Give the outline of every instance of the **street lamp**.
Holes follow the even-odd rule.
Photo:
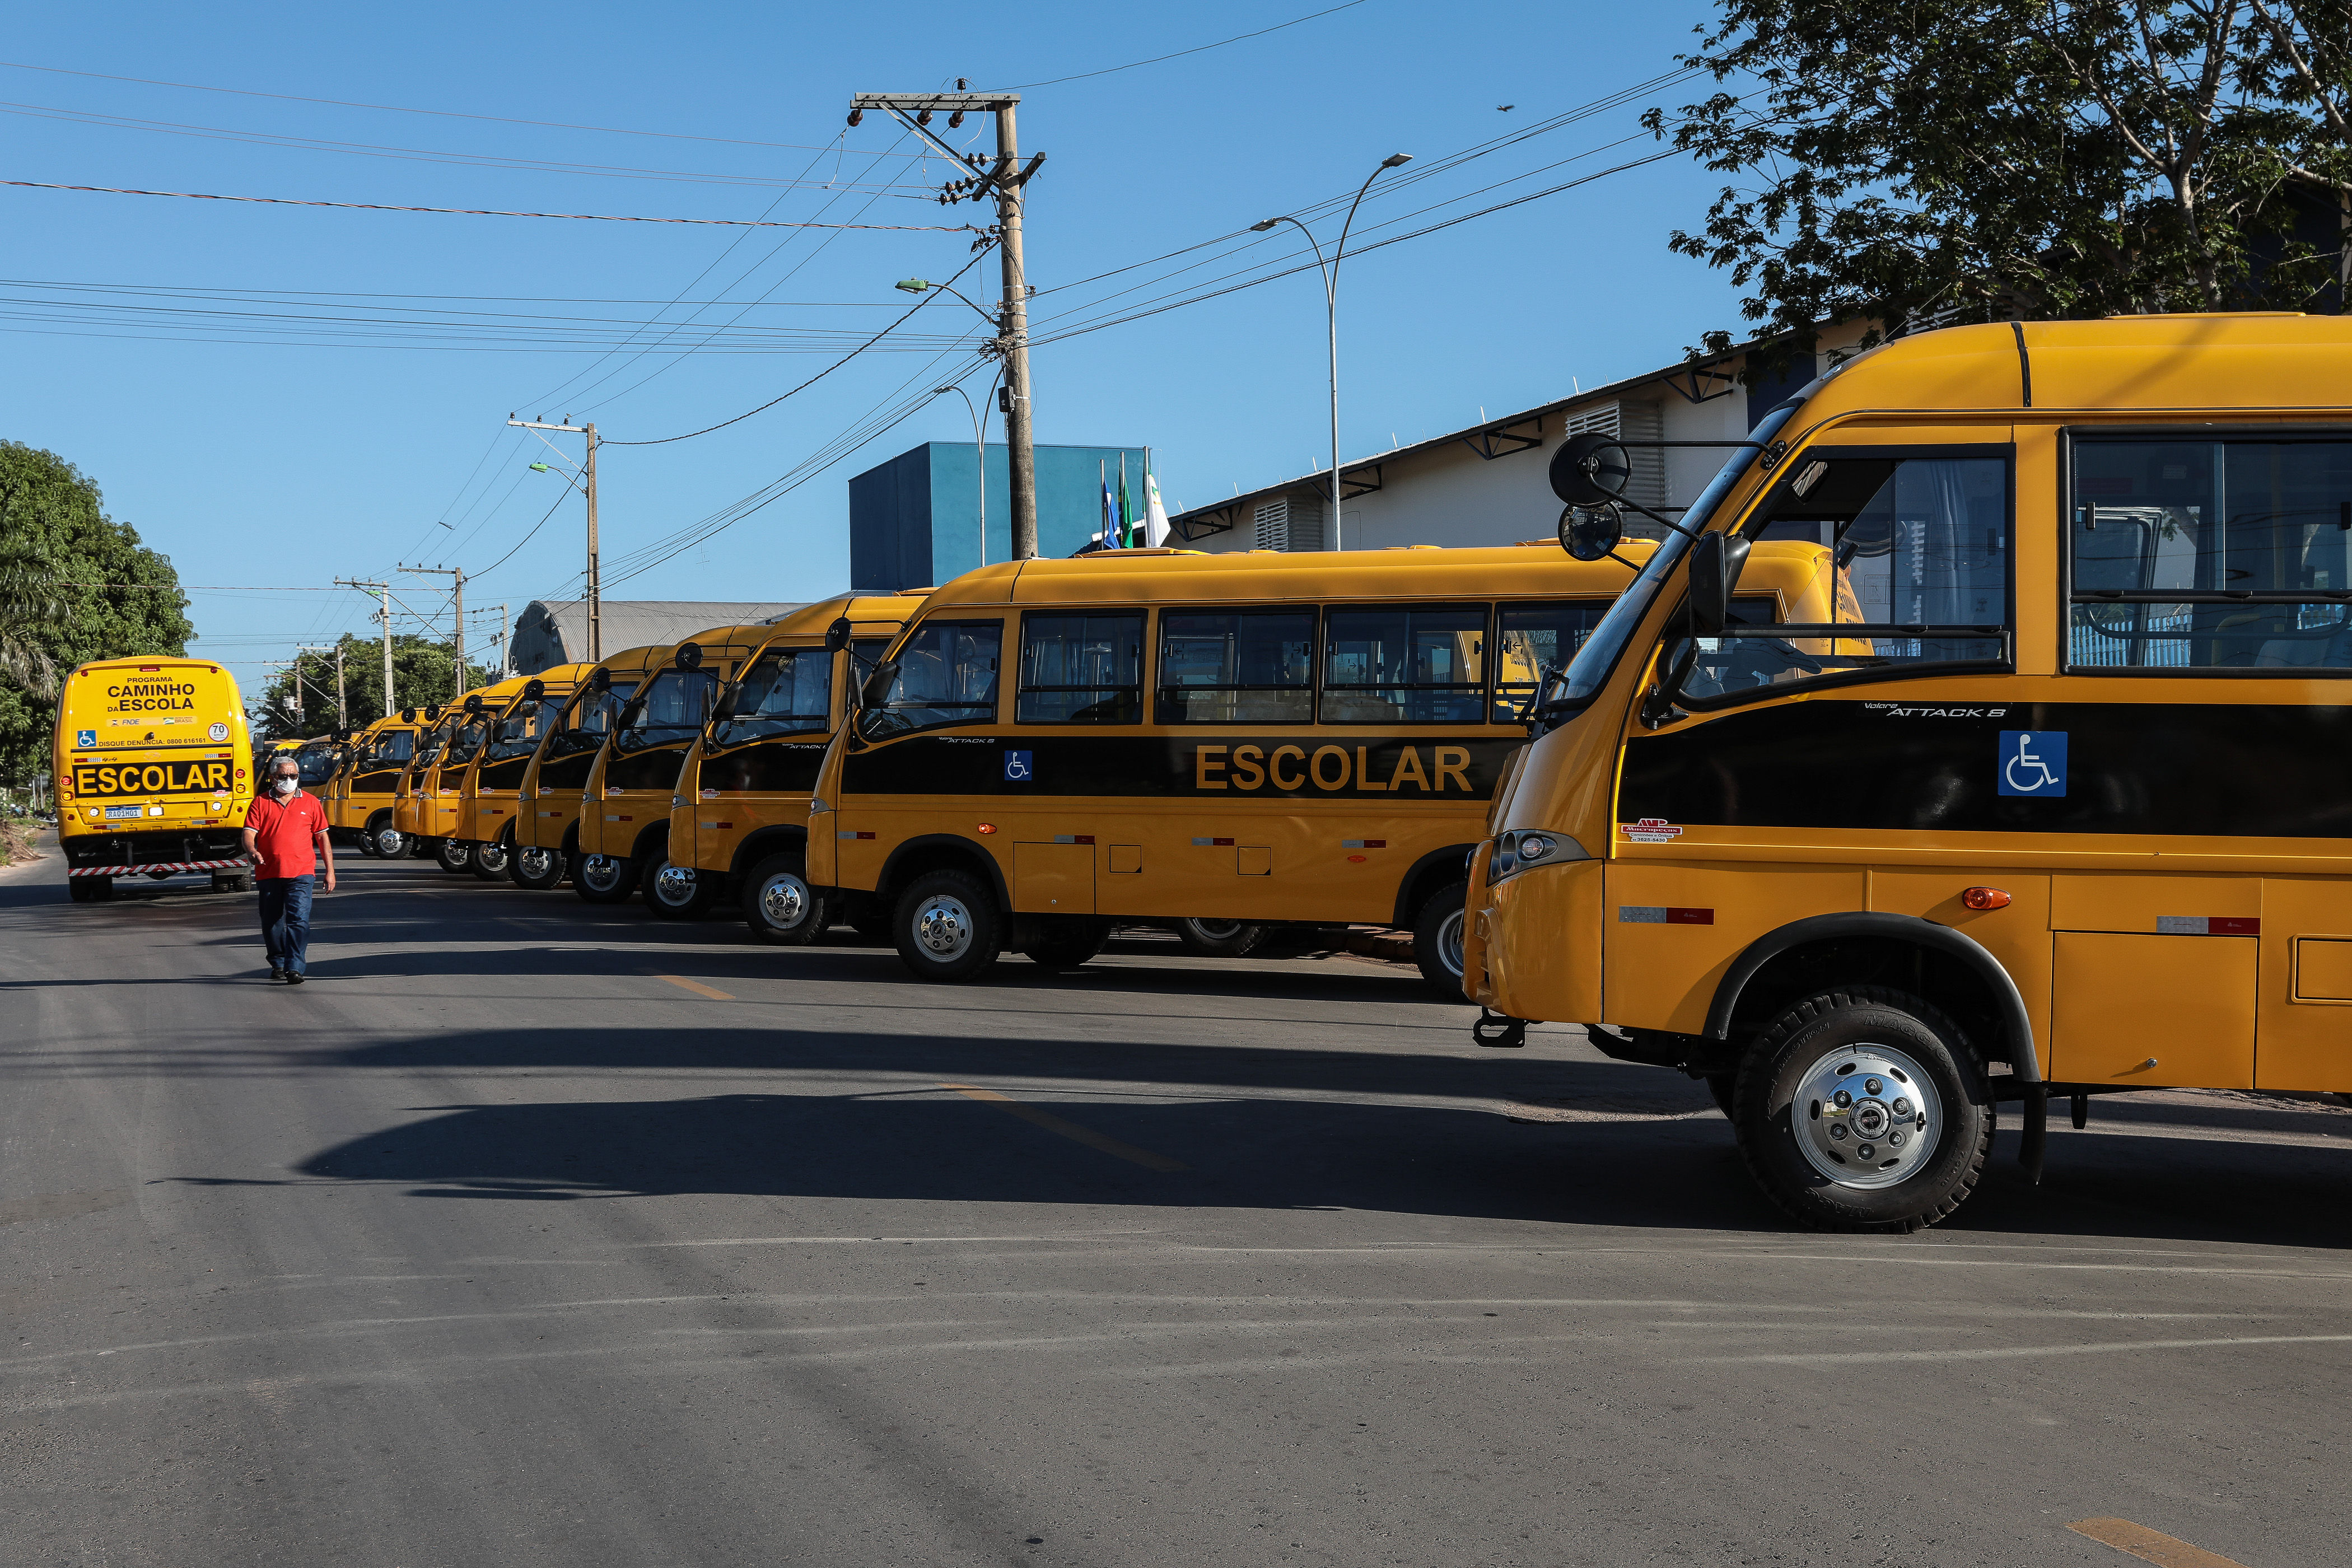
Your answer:
[[[1342,548],[1340,512],[1341,500],[1339,431],[1339,382],[1336,324],[1336,286],[1338,270],[1356,208],[1380,173],[1409,163],[1412,155],[1400,153],[1384,159],[1368,176],[1352,202],[1328,266],[1312,232],[1296,217],[1278,216],[1251,226],[1252,232],[1265,232],[1286,221],[1297,227],[1307,237],[1326,282],[1329,357],[1331,445],[1330,495],[1332,502],[1332,549]]]
[[[935,282],[910,277],[893,285],[896,289],[912,294],[920,294],[932,289],[945,290],[974,310],[993,326],[998,324],[998,318],[946,283]]]
[[[933,388],[932,395],[937,396],[952,392],[963,398],[974,422],[976,466],[979,476],[979,564],[986,564],[986,490],[984,428],[985,419],[984,404],[976,405],[959,384],[950,384]]]

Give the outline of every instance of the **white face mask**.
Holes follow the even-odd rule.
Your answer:
[[[289,797],[298,791],[299,778],[280,776],[272,781],[272,786],[275,793],[281,797]]]

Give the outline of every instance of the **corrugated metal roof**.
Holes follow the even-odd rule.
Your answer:
[[[600,605],[602,647],[608,656],[634,647],[669,643],[711,626],[767,622],[803,607],[796,602],[604,601]],[[514,662],[519,674],[535,674],[558,665],[582,661],[586,658],[587,616],[584,601],[560,602],[532,601],[517,618],[514,632]]]

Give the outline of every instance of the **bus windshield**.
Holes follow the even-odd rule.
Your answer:
[[[443,766],[461,767],[471,762],[483,744],[491,722],[488,715],[478,715],[454,734]]]
[[[551,758],[597,750],[612,729],[619,712],[635,689],[635,681],[614,680],[606,690],[589,689],[579,693],[547,745]]]
[[[370,765],[407,763],[415,756],[416,735],[415,731],[404,729],[384,731],[379,734],[371,744],[366,759]]]
[[[676,742],[702,728],[717,689],[718,677],[714,670],[681,670],[673,668],[658,674],[646,688],[643,708],[635,724],[616,737],[616,748],[628,752]]]
[[[1670,531],[1633,580],[1611,606],[1548,693],[1538,714],[1548,725],[1573,717],[1600,692],[1664,581],[1673,574],[1697,532],[1704,531],[1710,518],[1754,462],[1759,447],[1738,448],[1681,519],[1686,532]],[[1793,401],[1770,410],[1747,438],[1768,446],[1796,413],[1799,404]]]
[[[821,732],[828,729],[833,657],[822,647],[771,649],[761,658],[742,681],[734,717],[715,725],[712,743],[725,747],[784,735]]]
[[[331,742],[314,742],[300,748],[295,754],[299,773],[299,782],[306,786],[325,783],[334,777],[341,754],[341,747]]]
[[[536,748],[539,739],[560,710],[558,700],[548,699],[519,705],[500,724],[498,734],[489,748],[486,760],[494,762],[529,755]]]

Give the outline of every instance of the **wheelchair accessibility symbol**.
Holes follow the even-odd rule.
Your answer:
[[[2000,734],[1998,794],[2004,796],[2060,797],[2066,796],[2067,734],[2063,731],[2002,731]]]
[[[94,747],[96,743],[96,731],[92,730],[81,730],[77,732],[76,745],[82,747]]]
[[[1032,761],[1033,752],[1026,750],[1008,750],[1003,752],[1004,763],[1003,778],[1008,782],[1032,782],[1034,778]]]

